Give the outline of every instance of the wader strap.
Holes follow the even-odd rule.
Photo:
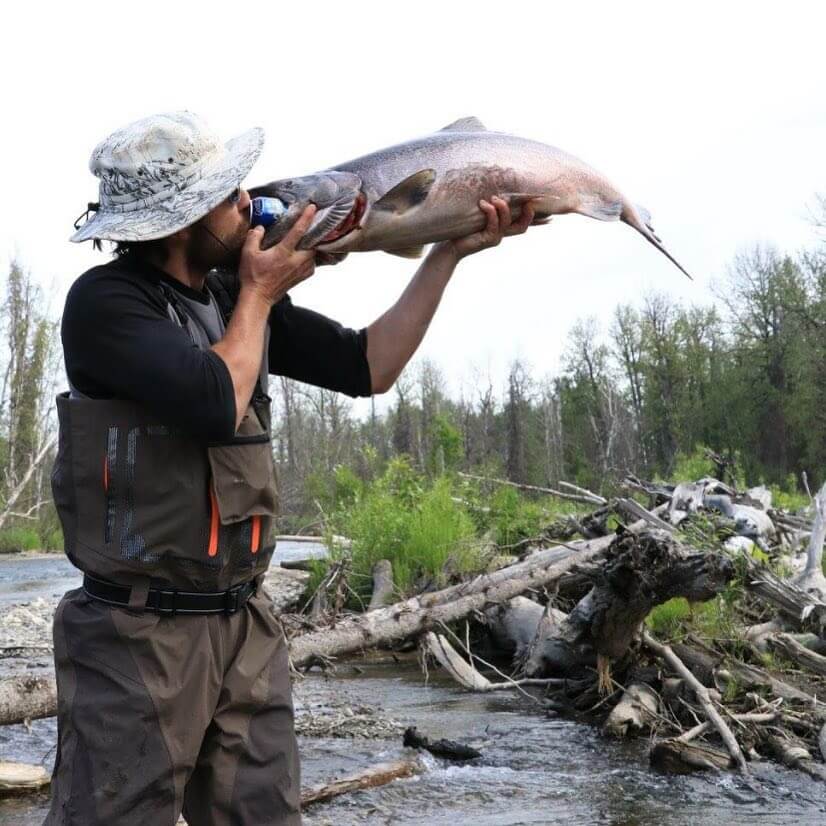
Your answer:
[[[151,589],[146,590],[144,604],[136,606],[138,610],[145,610],[164,615],[186,614],[190,615],[207,614],[225,614],[230,615],[241,609],[257,591],[257,578],[221,592],[195,592],[172,589]],[[87,595],[106,604],[131,608],[132,601],[136,599],[135,589],[85,574],[83,582],[83,588]]]
[[[129,597],[128,606],[130,610],[143,612],[147,604],[147,600],[151,581],[149,577],[144,577],[132,585]]]

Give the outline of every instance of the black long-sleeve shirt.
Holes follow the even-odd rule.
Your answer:
[[[88,397],[129,399],[149,407],[161,420],[173,424],[206,441],[218,441],[235,431],[235,396],[227,364],[213,351],[203,351],[194,346],[187,332],[169,318],[166,300],[157,284],[162,281],[188,297],[207,302],[207,296],[184,285],[161,270],[131,255],[88,270],[74,282],[68,293],[62,319],[61,332],[67,376],[75,389]],[[352,330],[314,311],[294,306],[288,296],[274,306],[270,315],[269,372],[354,396],[370,396],[371,381],[366,355],[366,330]]]

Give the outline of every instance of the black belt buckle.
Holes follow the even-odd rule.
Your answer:
[[[173,589],[169,590],[160,589],[156,592],[158,593],[156,609],[157,613],[161,615],[168,615],[175,616],[177,610],[176,605],[177,591]]]
[[[238,611],[241,606],[240,603],[240,595],[244,585],[231,588],[225,592],[224,605],[224,615],[231,615]]]

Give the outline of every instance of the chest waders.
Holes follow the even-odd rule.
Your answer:
[[[250,580],[267,570],[274,547],[270,538],[278,504],[270,440],[270,399],[266,394],[268,371],[265,344],[259,378],[251,401],[235,437],[225,444],[202,444],[176,428],[160,421],[144,406],[131,401],[90,399],[73,392],[58,395],[59,445],[52,476],[53,496],[63,528],[66,552],[75,566],[97,578],[127,586],[144,584],[189,591],[220,591]],[[211,291],[207,305],[178,294],[172,288],[162,284],[170,318],[186,330],[195,346],[205,351],[224,336],[225,320]]]
[[[224,445],[204,445],[154,418],[143,406],[127,401],[87,399],[74,392],[58,396],[60,435],[52,485],[70,559],[86,573],[86,587],[67,592],[56,610],[54,626],[55,665],[58,689],[58,746],[46,826],[174,826],[182,810],[189,826],[300,826],[300,767],[294,728],[287,645],[267,593],[257,587],[274,551],[270,537],[276,501],[270,441],[270,419],[265,348],[259,383],[235,439]],[[170,321],[187,329],[194,345],[204,350],[224,335],[224,320],[212,294],[207,305],[189,299],[166,290]]]

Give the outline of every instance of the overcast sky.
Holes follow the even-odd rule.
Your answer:
[[[538,373],[555,371],[569,329],[578,317],[594,314],[607,324],[614,307],[657,289],[689,302],[710,302],[709,284],[721,279],[737,250],[765,241],[792,252],[816,240],[807,212],[817,192],[826,192],[826,72],[823,55],[826,7],[819,3],[681,3],[569,3],[409,2],[389,3],[273,3],[215,4],[201,1],[157,3],[7,4],[3,14],[2,76],[5,126],[0,132],[3,190],[0,206],[0,256],[17,255],[46,287],[57,316],[72,280],[104,256],[67,240],[74,220],[98,191],[86,162],[94,145],[115,128],[150,113],[185,108],[200,113],[226,139],[256,124],[265,128],[268,142],[248,184],[313,171],[435,130],[460,116],[477,115],[488,127],[556,145],[592,164],[651,212],[659,236],[696,279],[693,284],[630,228],[571,215],[462,262],[420,351],[442,365],[456,389],[474,363],[499,381],[513,356],[525,358]],[[394,301],[418,264],[379,253],[353,254],[339,267],[325,267],[293,292],[293,299],[353,326],[365,326]]]

